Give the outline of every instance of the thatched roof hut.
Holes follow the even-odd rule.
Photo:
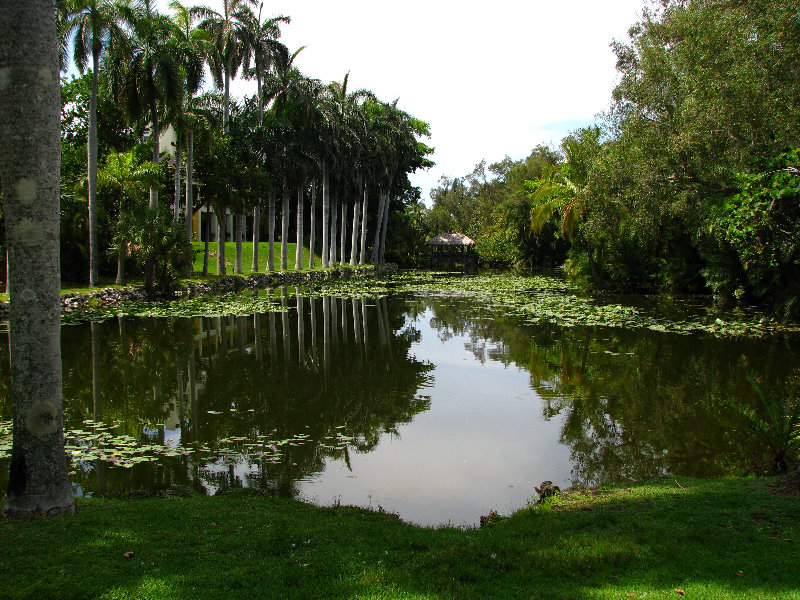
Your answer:
[[[475,246],[476,242],[472,238],[460,233],[441,233],[427,241],[427,245],[432,246],[464,247]]]
[[[476,243],[472,238],[460,233],[441,233],[426,242],[431,251],[430,266],[436,269],[442,269],[472,271],[477,270],[477,256],[473,249]]]

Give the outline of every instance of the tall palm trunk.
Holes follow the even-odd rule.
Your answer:
[[[181,140],[180,136],[177,136],[175,144],[176,152],[175,157],[174,192],[173,215],[176,222],[179,220],[180,214],[181,188]]]
[[[379,201],[378,210],[376,216],[376,221],[373,244],[370,259],[370,264],[377,264],[379,257],[379,249],[381,237],[381,230],[383,226],[384,205],[385,199],[383,188],[382,185],[379,191]]]
[[[309,245],[309,250],[308,269],[311,270],[315,268],[315,259],[314,254],[315,250],[316,224],[315,214],[316,196],[316,178],[312,181],[310,210],[310,222]]]
[[[193,133],[191,129],[188,132],[187,145],[186,180],[185,205],[185,229],[187,237],[190,243],[193,241],[192,228],[192,223],[194,211],[193,200]],[[186,276],[191,277],[193,273],[193,264],[187,265]]]
[[[274,236],[275,232],[275,192],[271,190],[269,193],[268,202],[268,263],[267,268],[270,272],[275,270],[274,255],[274,244],[275,240]]]
[[[361,230],[360,251],[359,264],[363,266],[366,262],[366,248],[368,225],[367,211],[368,207],[368,190],[369,186],[367,181],[364,181],[362,215]]]
[[[242,248],[244,232],[245,220],[244,215],[234,215],[234,228],[235,234],[236,252],[234,272],[236,274],[241,274],[243,270],[242,267]]]
[[[217,212],[217,275],[226,275],[225,247],[226,227],[226,214]]]
[[[281,245],[280,268],[282,270],[288,270],[288,246],[289,224],[289,190],[285,181],[283,187],[282,204],[281,227]]]
[[[202,276],[208,276],[209,256],[210,234],[210,218],[208,217],[208,213],[205,214],[207,215],[204,236],[204,254]],[[202,216],[201,219],[202,222]]]
[[[323,268],[329,268],[329,230],[330,208],[330,188],[329,173],[327,161],[323,160],[322,165],[322,251],[321,260]]]
[[[260,196],[256,199],[256,203],[253,210],[252,253],[251,272],[258,272],[259,268],[260,233],[261,219],[261,209],[262,199]],[[256,71],[258,108],[259,112],[259,126],[263,125],[264,107],[264,102],[262,90],[262,70],[257,66]]]
[[[157,165],[159,164],[160,156],[159,123],[156,102],[155,98],[153,98],[150,105],[151,115],[152,129],[150,138],[153,144],[152,162]],[[159,195],[158,189],[154,184],[150,189],[149,206],[154,209],[158,207]]]
[[[299,185],[297,191],[296,225],[296,242],[295,265],[295,270],[302,270],[303,266],[303,252],[304,222],[303,215],[304,211],[303,202],[303,198],[304,194],[303,185]]]
[[[117,274],[115,280],[116,285],[125,285],[125,257],[126,249],[123,247],[118,249],[117,254]]]
[[[89,281],[89,287],[96,287],[98,283],[99,262],[97,243],[97,175],[98,148],[97,131],[97,106],[100,48],[93,48],[92,55],[93,70],[89,114],[89,122],[87,134],[87,162],[88,196],[89,244],[89,260],[90,264]]]
[[[253,247],[252,251],[251,272],[258,272],[259,268],[258,262],[259,258],[260,230],[261,215],[260,200],[259,198],[253,210],[253,219],[252,242]]]
[[[390,198],[389,186],[387,186],[387,190],[385,193],[385,197],[383,221],[379,252],[379,263],[381,264],[385,263],[385,248],[388,228],[389,220]]]
[[[11,302],[9,332],[11,384],[10,393],[13,410],[13,440],[4,513],[11,516],[27,517],[75,512],[64,451],[60,333],[59,195],[60,147],[61,140],[58,47],[52,0],[29,0],[25,2],[6,2],[0,12],[0,30],[3,34],[0,85],[0,177],[4,184],[4,213],[8,243],[11,288],[23,300]]]
[[[341,204],[341,215],[340,238],[340,263],[343,267],[346,263],[346,220],[347,204],[343,201]]]
[[[230,104],[230,75],[231,65],[226,63],[224,77],[224,89],[223,112],[223,130],[225,134],[229,134]]]
[[[334,200],[334,205],[330,211],[331,215],[330,230],[330,237],[329,264],[332,268],[336,266],[337,258],[337,222],[338,211]]]
[[[358,240],[359,226],[361,202],[359,197],[362,184],[362,178],[360,174],[357,179],[357,187],[358,191],[353,203],[353,216],[351,242],[350,266],[356,266],[358,253]]]

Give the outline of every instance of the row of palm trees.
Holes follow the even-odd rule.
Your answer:
[[[322,218],[322,265],[376,263],[385,260],[386,235],[391,202],[409,189],[408,173],[432,165],[426,156],[431,150],[416,138],[428,135],[428,125],[365,90],[349,91],[348,78],[326,85],[301,73],[293,64],[302,48],[292,53],[280,41],[280,26],[290,22],[289,17],[262,18],[263,6],[254,0],[224,0],[220,13],[204,6],[187,7],[173,0],[170,15],[158,13],[153,0],[57,0],[56,7],[65,65],[68,54],[82,73],[91,67],[92,79],[87,141],[87,188],[89,223],[90,287],[98,284],[97,202],[98,162],[97,125],[97,96],[102,71],[110,92],[132,122],[147,122],[154,166],[163,158],[158,139],[166,122],[176,131],[174,213],[176,222],[183,208],[187,238],[191,240],[195,170],[203,177],[205,201],[217,215],[217,273],[226,272],[224,249],[226,212],[234,213],[234,237],[237,247],[234,273],[242,272],[241,251],[245,212],[253,214],[253,242],[260,241],[261,208],[267,209],[269,252],[268,269],[274,269],[275,218],[279,209],[281,218],[280,269],[288,269],[287,248],[291,198],[295,198],[297,249],[295,268],[301,268],[306,213],[310,214],[309,268],[314,267],[317,192],[321,190]],[[230,82],[238,76],[257,80],[256,97],[237,101],[230,96]],[[200,93],[206,67],[220,95]],[[151,177],[149,207],[156,210],[159,203],[159,184]],[[252,271],[258,270],[258,243],[253,243]],[[200,139],[202,147],[195,165],[196,143]],[[180,202],[183,190],[182,171],[185,175],[185,203]],[[122,256],[126,244],[118,244]],[[344,254],[349,240],[349,257]],[[368,238],[369,222],[374,225]]]

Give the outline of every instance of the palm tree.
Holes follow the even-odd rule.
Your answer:
[[[532,198],[532,206],[530,214],[531,229],[536,234],[540,234],[545,225],[556,213],[560,213],[562,233],[567,237],[572,237],[579,222],[586,221],[591,199],[589,180],[593,163],[602,146],[600,128],[596,126],[579,129],[562,140],[562,149],[566,159],[564,163],[552,169],[544,179],[535,182],[525,181]],[[594,250],[590,241],[585,239],[589,264],[593,279],[600,288],[606,285],[594,257]]]
[[[191,61],[189,50],[171,42],[174,27],[169,18],[157,12],[154,0],[136,0],[121,6],[120,12],[131,33],[131,38],[121,53],[112,52],[113,56],[106,56],[112,75],[112,87],[116,96],[122,100],[130,117],[134,119],[147,115],[150,120],[150,136],[153,146],[153,162],[158,164],[160,160],[159,135],[159,119],[169,109],[182,103],[185,91],[183,66]],[[150,189],[150,207],[158,207],[158,187],[154,184]]]
[[[264,3],[259,3],[258,17],[249,19],[245,23],[244,42],[250,51],[243,54],[245,77],[257,79],[257,98],[259,114],[259,128],[263,125],[265,98],[263,91],[263,86],[265,78],[272,68],[276,56],[284,57],[284,63],[288,58],[288,50],[283,44],[277,41],[280,36],[280,23],[290,23],[290,18],[283,16],[273,17],[262,22],[261,17]],[[253,272],[258,271],[258,257],[260,237],[261,205],[262,199],[257,197],[253,213],[253,250],[251,268]],[[252,57],[253,67],[249,64]]]
[[[229,133],[230,107],[230,82],[242,65],[248,63],[252,50],[248,43],[247,24],[255,18],[251,10],[256,4],[255,0],[223,0],[223,12],[219,13],[207,7],[195,7],[191,9],[192,14],[198,16],[202,19],[198,26],[210,34],[212,44],[215,50],[209,57],[210,70],[217,88],[223,88],[223,129],[225,134]],[[241,273],[242,231],[242,221],[237,214],[234,218],[235,227],[236,255],[234,272]]]
[[[274,69],[266,74],[262,96],[265,103],[272,102],[273,121],[272,126],[277,136],[270,160],[275,170],[280,172],[281,185],[285,188],[286,171],[288,167],[289,137],[287,130],[291,126],[292,106],[302,103],[296,101],[299,97],[308,96],[315,82],[305,77],[293,64],[297,56],[305,47],[301,47],[292,54],[278,52],[274,57]],[[268,269],[274,271],[275,194],[270,192],[268,202],[268,214],[269,246]],[[288,240],[282,235],[281,269],[286,269],[287,265],[283,258],[285,250],[283,246]],[[288,214],[288,190],[284,190],[284,214]]]
[[[175,162],[175,190],[173,212],[175,220],[179,220],[181,187],[180,173],[181,169],[181,147],[182,141],[186,136],[188,153],[187,160],[186,206],[187,210],[185,220],[188,225],[187,237],[191,243],[191,222],[193,202],[192,197],[192,152],[193,148],[192,117],[188,112],[192,99],[202,83],[203,76],[204,56],[210,52],[207,32],[192,26],[192,17],[189,9],[176,0],[172,0],[169,5],[173,12],[171,20],[173,29],[170,43],[179,49],[179,56],[183,59],[180,65],[183,75],[185,94],[180,104],[173,105],[169,119],[175,130],[176,135]]]
[[[127,222],[123,217],[143,199],[145,191],[152,183],[160,178],[160,171],[157,165],[149,161],[138,162],[133,151],[123,153],[112,153],[106,156],[103,167],[98,171],[98,187],[101,192],[107,192],[117,199],[117,230],[115,236],[115,244],[117,252],[117,274],[115,283],[121,285],[125,283],[125,259],[131,236],[125,231]]]
[[[64,451],[60,317],[59,214],[60,117],[61,105],[59,85],[58,40],[52,0],[28,0],[4,3],[0,15],[0,52],[3,82],[0,87],[0,181],[6,182],[3,188],[11,288],[22,300],[12,302],[9,327],[11,371],[11,396],[14,423],[12,449],[4,514],[17,517],[41,515],[73,514],[75,510]]]
[[[119,24],[120,18],[117,3],[112,0],[65,0],[57,3],[59,19],[59,33],[63,47],[72,46],[72,57],[74,63],[81,73],[85,72],[91,56],[92,79],[87,136],[88,212],[89,236],[89,287],[96,287],[98,279],[97,214],[97,170],[98,152],[97,129],[97,103],[100,61],[102,55],[112,42],[123,37]]]

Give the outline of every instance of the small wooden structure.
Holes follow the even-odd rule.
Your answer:
[[[474,251],[475,242],[472,238],[460,233],[440,233],[426,242],[431,251],[430,256],[430,267],[439,270],[458,270],[468,272],[477,272],[477,255]]]

